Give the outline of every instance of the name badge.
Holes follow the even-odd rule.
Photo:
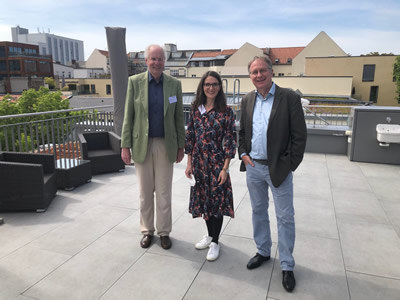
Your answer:
[[[169,97],[169,102],[170,104],[178,102],[177,101],[177,97],[176,96],[173,96]]]

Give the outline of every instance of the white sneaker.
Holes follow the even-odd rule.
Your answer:
[[[219,245],[213,242],[212,241],[209,247],[210,248],[208,252],[207,257],[206,257],[208,261],[212,261],[216,260],[219,256],[219,252],[220,248]]]
[[[212,237],[211,237],[207,235],[205,235],[202,240],[195,244],[195,248],[200,250],[208,248],[212,241]]]

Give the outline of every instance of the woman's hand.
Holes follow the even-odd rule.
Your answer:
[[[185,174],[187,178],[192,178],[192,173],[193,175],[192,168],[191,164],[188,164],[185,171]]]
[[[228,177],[228,174],[226,170],[225,169],[221,169],[221,170],[218,177],[218,181],[219,185],[221,185],[225,183]]]

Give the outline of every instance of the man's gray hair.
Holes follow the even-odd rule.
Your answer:
[[[147,58],[148,58],[149,52],[150,52],[150,48],[154,47],[158,47],[162,49],[163,50],[164,58],[165,60],[166,58],[166,52],[165,48],[159,45],[155,44],[150,44],[152,45],[147,46],[144,53],[144,57]]]
[[[272,62],[268,56],[254,56],[254,57],[248,64],[248,70],[250,73],[250,68],[252,63],[257,60],[260,59],[266,62],[268,66],[269,69],[272,70]]]

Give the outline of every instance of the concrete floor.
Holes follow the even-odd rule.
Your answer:
[[[141,237],[139,227],[139,204],[134,167],[128,167],[125,172],[106,174],[93,177],[92,181],[69,192],[60,190],[46,213],[0,213],[5,222],[0,228],[0,299],[178,299],[382,299],[400,299],[400,166],[350,162],[346,156],[306,153],[304,161],[295,173],[296,244],[294,254],[296,261],[295,273],[297,285],[293,293],[289,294],[282,288],[277,247],[276,223],[272,200],[270,209],[273,244],[273,258],[256,270],[246,270],[247,261],[257,252],[252,238],[251,209],[244,173],[239,172],[239,162],[236,158],[230,165],[236,215],[234,219],[225,218],[220,244],[221,250],[220,258],[214,262],[205,261],[207,250],[195,250],[194,245],[207,232],[203,219],[192,219],[187,212],[189,192],[189,185],[184,177],[185,163],[175,165],[173,191],[173,230],[171,234],[173,245],[170,250],[162,250],[158,237],[149,249],[142,249],[139,244]]]

